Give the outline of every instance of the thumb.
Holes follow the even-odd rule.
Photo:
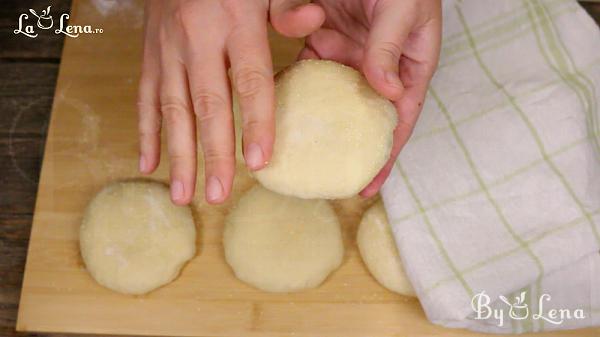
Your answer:
[[[320,6],[311,3],[303,4],[306,1],[298,0],[271,0],[269,14],[271,23],[277,32],[285,36],[295,38],[304,37],[309,35],[320,27],[325,20],[325,14],[323,10]]]
[[[368,39],[367,40],[363,62],[363,71],[371,86],[383,96],[393,101],[398,100],[402,95],[404,88],[399,75],[399,66],[400,58],[403,52],[402,48],[411,31],[414,19],[410,18],[414,15],[403,15],[415,12],[408,8],[404,8],[408,2],[396,1],[379,1],[373,11],[372,23]]]

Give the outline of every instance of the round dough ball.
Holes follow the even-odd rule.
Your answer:
[[[255,176],[262,185],[271,190],[282,194],[304,198],[319,198],[332,199],[349,197],[357,194],[372,180],[388,160],[392,149],[393,133],[397,120],[395,107],[391,102],[376,93],[361,74],[352,68],[331,61],[315,60],[305,60],[295,64],[279,75],[276,80],[276,135],[272,158],[265,168],[255,172]]]
[[[238,205],[228,214],[225,224],[223,244],[227,261],[239,279],[260,289],[271,292],[291,292],[316,287],[334,270],[340,265],[343,257],[343,245],[339,221],[331,206],[324,200],[307,200],[279,195],[257,185],[247,192],[239,201]]]
[[[80,247],[82,256],[88,271],[99,284],[115,291],[127,294],[144,294],[170,282],[177,277],[183,265],[195,255],[196,231],[190,208],[174,206],[170,201],[168,188],[161,183],[143,181],[110,183],[98,193],[87,207],[80,230]]]
[[[383,203],[379,201],[365,212],[358,229],[357,238],[358,247],[362,258],[370,272],[378,282],[388,289],[397,293],[407,296],[416,296],[413,288],[403,268],[403,264],[399,255],[387,217]]]

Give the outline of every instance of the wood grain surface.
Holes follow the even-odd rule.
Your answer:
[[[20,321],[19,329],[37,331],[107,332],[156,334],[179,329],[177,322],[183,318],[195,326],[200,324],[209,335],[219,335],[225,325],[231,335],[362,336],[406,335],[473,336],[478,334],[438,328],[426,322],[417,302],[388,293],[369,277],[357,256],[353,236],[359,214],[368,203],[351,200],[338,203],[336,208],[344,223],[347,253],[345,265],[322,287],[309,292],[285,296],[264,294],[242,284],[233,278],[219,252],[220,221],[227,205],[198,216],[207,206],[197,201],[195,207],[202,233],[199,239],[201,256],[188,266],[181,279],[146,298],[122,298],[96,286],[84,272],[74,246],[73,226],[78,225],[81,209],[95,190],[106,181],[135,175],[134,90],[139,64],[139,13],[119,14],[107,19],[84,2],[76,6],[76,20],[84,24],[97,24],[110,31],[103,37],[69,39],[58,87],[40,191],[40,199],[31,250],[35,250],[34,240],[41,237],[49,246],[40,245],[29,264],[36,270],[34,278],[28,277],[24,291],[33,294],[29,301],[47,303],[31,309],[28,319],[41,314],[43,322]],[[15,332],[16,312],[42,153],[62,43],[61,36],[41,36],[35,43],[12,35],[17,16],[29,8],[45,8],[47,1],[12,1],[4,1],[0,7],[0,120],[0,270],[0,336],[23,335]],[[588,329],[544,336],[597,336],[600,331]],[[66,330],[43,324],[54,319],[78,322]],[[54,13],[69,11],[69,1],[52,1]],[[95,314],[96,323],[110,325],[111,329],[94,327],[85,323],[86,314]],[[237,194],[252,183],[242,172],[238,177]],[[280,42],[275,45],[277,56],[289,55],[288,45]],[[600,4],[587,4],[586,9],[600,19]],[[180,282],[200,283],[191,287],[202,290],[190,295]],[[121,314],[140,316],[130,326]],[[166,178],[164,164],[155,178]],[[64,336],[61,332],[42,336]],[[66,181],[65,189],[55,185]],[[195,328],[193,335],[202,335]],[[115,123],[105,122],[114,117]]]

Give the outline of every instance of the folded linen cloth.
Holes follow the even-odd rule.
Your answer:
[[[600,33],[595,23],[574,0],[497,1],[493,0],[443,1],[444,27],[441,60],[413,136],[402,152],[381,193],[404,265],[429,320],[440,325],[496,333],[510,333],[577,328],[600,325],[600,117],[598,105],[600,94]]]

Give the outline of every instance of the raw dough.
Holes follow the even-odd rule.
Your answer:
[[[273,155],[267,167],[254,173],[256,177],[267,189],[283,194],[303,198],[323,198],[330,199],[351,197],[361,191],[374,177],[388,160],[392,148],[393,134],[397,119],[395,108],[391,102],[376,93],[361,74],[352,68],[331,61],[305,60],[297,63],[278,75],[276,82],[276,135]]]
[[[316,287],[334,270],[340,265],[343,257],[343,245],[339,222],[331,206],[324,200],[307,200],[279,195],[257,185],[245,194],[226,218],[223,242],[226,260],[239,279],[260,289],[272,292],[290,292]]]
[[[361,256],[367,267],[376,280],[385,287],[390,290],[406,296],[416,296],[413,288],[403,268],[402,262],[399,255],[387,217],[383,203],[379,201],[365,212],[358,229],[357,238],[357,242]]]
[[[177,277],[183,265],[195,255],[196,231],[190,208],[174,206],[170,201],[168,188],[160,183],[144,181],[110,183],[96,195],[87,208],[80,230],[80,247],[82,256],[88,271],[99,284],[118,292],[129,294],[144,294],[170,282]]]

